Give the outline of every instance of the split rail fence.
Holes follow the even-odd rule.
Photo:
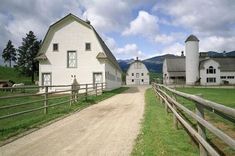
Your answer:
[[[161,84],[153,83],[152,85],[156,95],[165,106],[166,113],[170,110],[173,114],[173,120],[175,128],[179,128],[178,127],[179,122],[188,132],[199,144],[200,156],[212,155],[213,156],[220,156],[219,152],[207,141],[206,129],[216,136],[222,141],[234,150],[235,150],[235,140],[224,132],[216,127],[211,123],[204,118],[204,110],[206,109],[220,116],[226,120],[228,120],[234,124],[235,122],[235,109],[204,99],[198,96],[185,93],[177,91]],[[176,101],[178,97],[181,97],[194,102],[195,104],[195,112],[190,110],[180,103]],[[184,114],[184,113],[194,119],[197,123],[197,128],[195,128],[189,123]]]
[[[4,114],[0,114],[0,120],[6,119],[11,117],[18,116],[29,113],[38,111],[43,110],[44,114],[47,114],[50,107],[55,107],[60,105],[67,104],[70,106],[76,102],[81,98],[83,97],[87,100],[88,96],[92,95],[96,95],[96,96],[103,93],[104,89],[106,88],[106,84],[104,83],[88,84],[80,84],[74,83],[71,85],[64,85],[42,86],[34,86],[10,87],[0,88],[0,92],[3,93],[3,96],[0,96],[0,111],[8,112]],[[8,113],[12,111],[7,111],[7,110],[30,105],[40,102],[41,106],[31,109],[23,110],[12,113]],[[21,101],[22,98],[25,99],[29,98],[30,100],[29,101],[25,100]],[[8,103],[11,99],[15,103]],[[58,102],[53,103],[53,99],[54,100],[60,101]],[[35,100],[31,100],[35,98],[32,97],[39,97],[34,99],[37,99]],[[51,99],[52,103],[50,105],[49,102]],[[7,93],[5,97],[4,93]],[[13,94],[9,96],[9,93]],[[20,99],[16,102],[16,99]]]

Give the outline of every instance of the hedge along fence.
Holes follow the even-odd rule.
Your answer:
[[[22,106],[31,105],[35,103],[42,103],[45,105],[31,109],[29,109],[12,113],[8,113],[3,115],[2,116],[0,112],[0,120],[1,120],[21,115],[32,112],[43,110],[44,114],[48,114],[48,108],[53,107],[54,107],[65,104],[69,104],[70,106],[74,103],[78,101],[79,98],[83,97],[87,100],[88,96],[102,94],[104,89],[106,88],[106,84],[104,83],[88,84],[79,84],[75,82],[71,85],[63,85],[41,86],[34,86],[10,87],[0,88],[0,91],[5,91],[5,92],[9,91],[13,92],[20,91],[20,94],[15,94],[8,96],[2,96],[0,97],[0,101],[7,102],[7,101],[12,99],[14,100],[19,98],[40,97],[40,99],[28,101],[26,102],[8,103],[10,104],[4,103],[3,107],[0,104],[0,111],[3,111],[7,109],[12,109],[17,108]],[[64,98],[62,97],[67,97],[70,99],[63,101],[61,101],[56,103],[48,104],[49,100],[54,100]],[[25,94],[21,94],[27,92],[27,90],[32,90],[32,88],[35,92],[35,88],[37,93],[30,93],[32,92]],[[50,95],[62,95],[58,97],[50,97]]]
[[[205,129],[209,130],[212,133],[229,146],[233,149],[235,149],[235,140],[219,129],[211,124],[211,123],[204,119],[204,109],[206,109],[215,113],[223,118],[232,122],[235,123],[235,109],[231,108],[225,106],[202,98],[197,96],[184,93],[171,89],[163,85],[153,83],[153,88],[158,98],[159,97],[161,101],[161,102],[165,104],[165,109],[167,113],[169,109],[173,113],[173,117],[174,125],[177,129],[179,121],[183,126],[184,126],[191,135],[193,137],[194,137],[199,144],[200,156],[205,156],[209,153],[211,155],[219,155],[217,151],[207,142],[206,137]],[[195,102],[196,108],[195,112],[192,111],[187,108],[175,100],[177,96],[179,96],[187,99],[191,101]],[[185,113],[197,121],[197,129],[195,129],[190,125],[182,114],[183,112]]]

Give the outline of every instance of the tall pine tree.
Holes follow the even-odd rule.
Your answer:
[[[28,31],[30,32],[27,34],[26,33],[26,38],[23,38],[22,47],[21,45],[18,49],[18,53],[17,68],[21,73],[27,76],[31,76],[32,80],[33,83],[34,81],[34,74],[37,70],[38,72],[38,61],[35,60],[35,58],[38,52],[40,47],[41,41],[38,41],[36,37],[32,31]]]
[[[12,65],[12,62],[15,62],[16,60],[16,49],[15,49],[13,44],[12,43],[10,39],[7,44],[5,49],[4,49],[2,53],[2,57],[4,60],[4,62],[9,62],[9,67],[13,66]]]

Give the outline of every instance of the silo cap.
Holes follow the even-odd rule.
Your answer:
[[[186,40],[185,42],[191,41],[195,41],[199,42],[199,39],[195,36],[191,34]]]

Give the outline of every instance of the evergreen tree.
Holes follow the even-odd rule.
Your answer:
[[[9,62],[9,66],[11,67],[12,65],[12,61],[15,62],[16,60],[16,49],[15,49],[13,44],[12,43],[10,39],[7,44],[5,49],[4,49],[2,53],[2,57],[4,60],[4,62]]]
[[[38,71],[38,61],[35,60],[35,58],[38,52],[40,47],[41,41],[38,41],[36,37],[32,31],[28,31],[30,32],[27,34],[26,33],[26,38],[23,38],[22,47],[21,45],[18,49],[18,54],[17,69],[23,74],[27,76],[31,76],[32,80],[33,83],[34,81],[34,75],[35,71]]]

